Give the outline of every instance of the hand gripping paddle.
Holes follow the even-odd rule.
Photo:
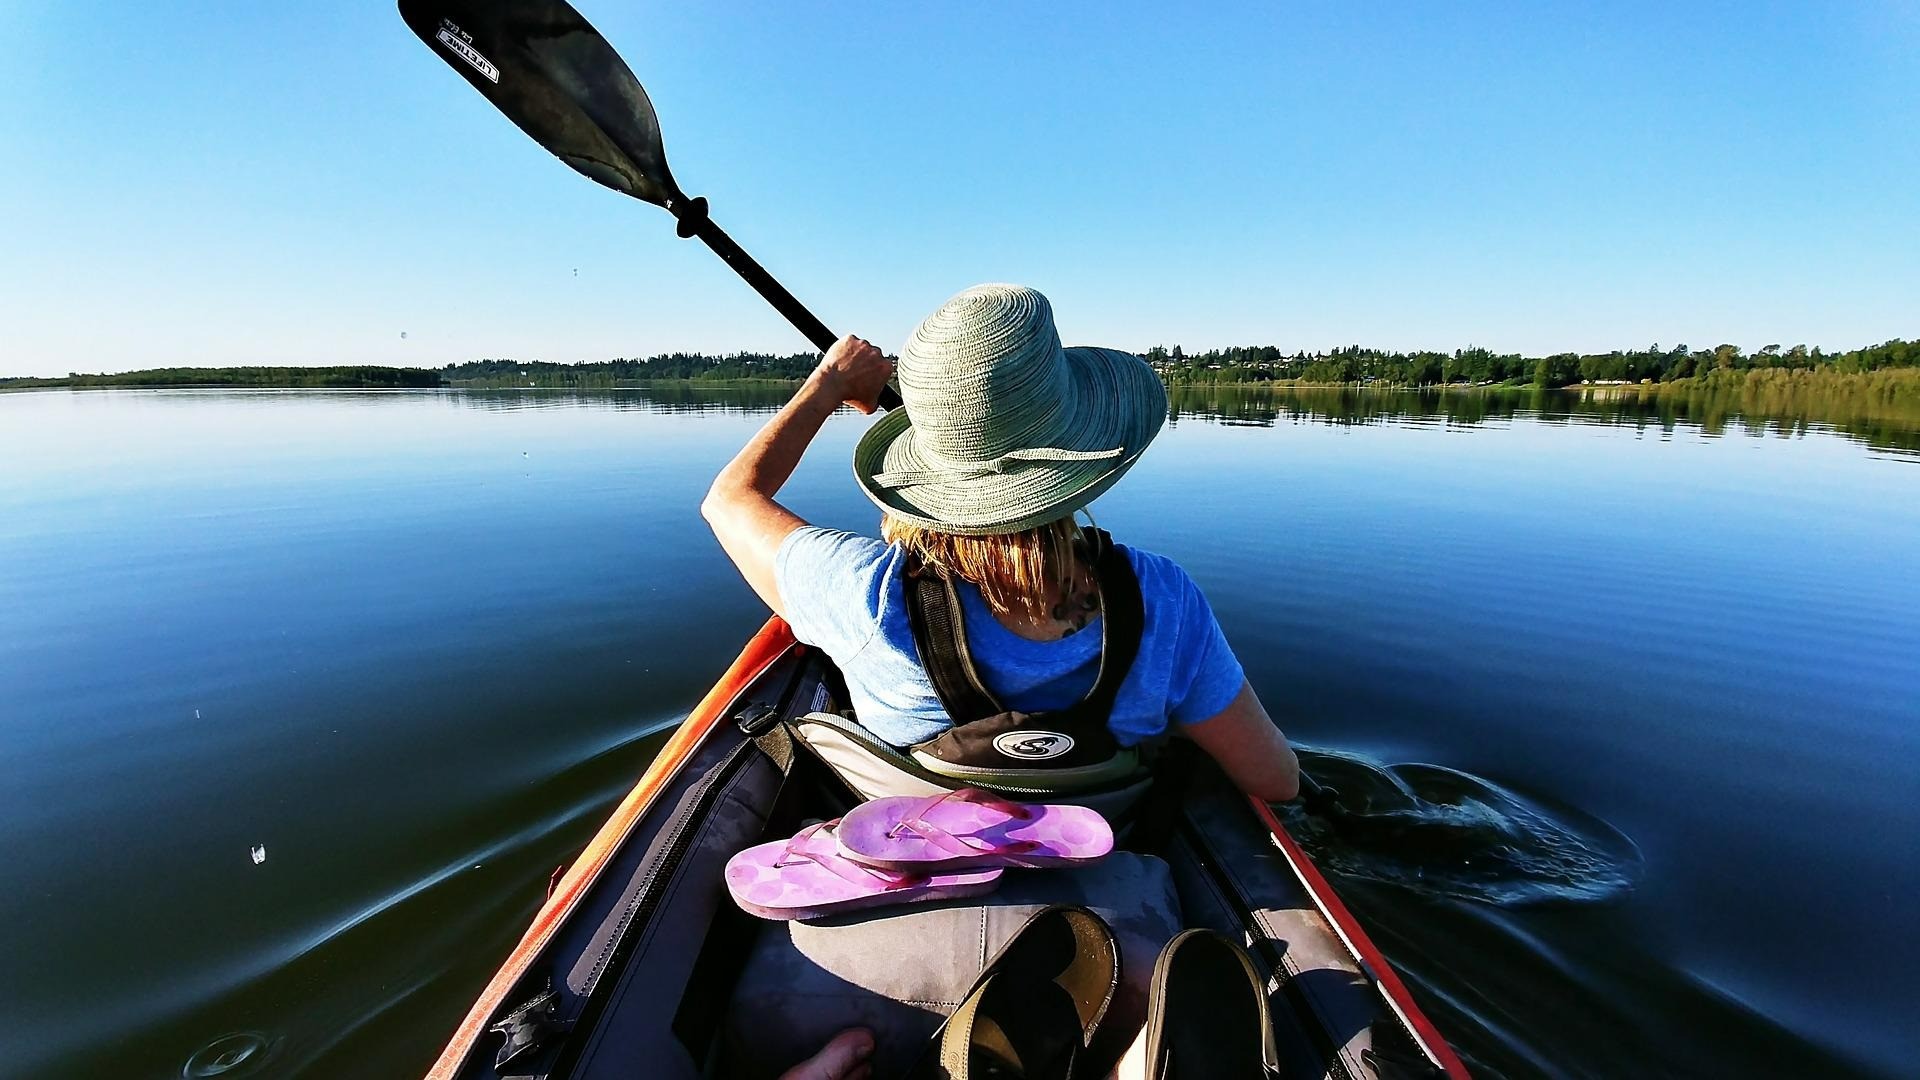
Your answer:
[[[611,45],[565,0],[399,0],[399,11],[411,29],[438,55],[528,135],[575,170],[609,188],[666,209],[676,217],[681,238],[698,237],[823,352],[839,338],[710,219],[706,198],[686,196],[668,170],[656,114],[644,89]],[[887,386],[877,402],[885,410],[900,405],[898,393]]]

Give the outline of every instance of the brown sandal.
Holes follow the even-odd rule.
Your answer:
[[[918,1080],[1077,1080],[1090,1076],[1087,1050],[1120,982],[1120,955],[1111,929],[1093,912],[1078,906],[1053,906],[1036,913],[991,960],[954,1013],[936,1033],[927,1053],[909,1075]]]
[[[1153,972],[1145,1030],[1147,1075],[1152,1080],[1270,1080],[1281,1075],[1264,980],[1247,952],[1217,932],[1195,929],[1178,934],[1160,953]]]

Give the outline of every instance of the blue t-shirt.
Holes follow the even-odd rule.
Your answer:
[[[936,737],[952,726],[917,657],[903,597],[904,549],[866,536],[806,526],[785,537],[774,559],[776,584],[797,639],[826,651],[845,676],[859,722],[884,741],[903,747]],[[1146,615],[1139,654],[1122,684],[1109,725],[1120,744],[1130,746],[1165,732],[1169,721],[1190,725],[1219,715],[1238,695],[1245,676],[1206,600],[1192,579],[1169,558],[1122,546],[1139,580]],[[1066,638],[1045,642],[1024,639],[998,623],[975,587],[959,584],[969,651],[981,680],[1003,706],[1023,713],[1063,709],[1082,699],[1096,680],[1102,636],[1096,623]]]

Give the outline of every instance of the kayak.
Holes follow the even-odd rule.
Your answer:
[[[763,627],[684,722],[564,875],[428,1072],[429,1079],[776,1077],[780,1034],[809,1026],[827,1032],[877,1014],[872,1009],[927,1010],[927,1031],[942,1019],[940,1002],[857,999],[885,994],[807,969],[827,952],[807,950],[833,927],[766,921],[743,914],[729,900],[722,872],[733,853],[780,836],[793,821],[838,817],[855,800],[824,766],[765,737],[780,724],[843,701],[844,684],[826,656],[799,643],[777,616]],[[1168,797],[1142,799],[1112,859],[1139,872],[1102,878],[1100,902],[1120,909],[1161,907],[1169,928],[1211,928],[1245,945],[1267,979],[1272,1024],[1284,1075],[1291,1077],[1466,1078],[1468,1072],[1346,907],[1266,805],[1242,796],[1194,753]],[[888,957],[895,974],[967,963],[941,953],[950,943],[915,938],[912,957]],[[875,1075],[884,1077],[888,1036],[880,1034]],[[990,903],[992,896],[928,907]]]

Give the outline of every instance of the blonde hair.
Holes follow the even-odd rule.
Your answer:
[[[973,536],[940,532],[884,515],[881,532],[885,541],[902,544],[925,564],[975,584],[993,609],[1018,613],[1038,621],[1055,617],[1057,607],[1071,595],[1074,583],[1075,549],[1082,532],[1071,515],[1040,526],[1008,534]]]

